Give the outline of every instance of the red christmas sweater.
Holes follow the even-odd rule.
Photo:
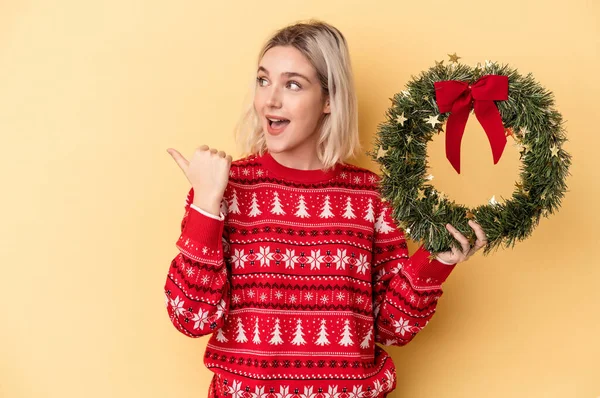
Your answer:
[[[193,206],[193,188],[187,195],[180,236],[176,243],[179,252],[171,262],[165,286],[166,306],[171,322],[182,333],[190,337],[210,335],[204,358],[204,365],[214,372],[209,396],[240,398],[383,398],[396,387],[396,370],[391,358],[379,344],[401,346],[410,342],[434,314],[442,290],[441,285],[456,265],[439,262],[422,246],[410,257],[404,234],[391,217],[389,203],[381,200],[378,174],[357,166],[339,163],[332,171],[292,169],[280,164],[267,152],[261,156],[257,154],[232,162],[229,180],[218,217]]]

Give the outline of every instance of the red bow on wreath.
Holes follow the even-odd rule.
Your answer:
[[[485,75],[471,85],[465,82],[451,80],[435,82],[436,100],[440,113],[452,112],[447,120],[446,135],[446,157],[460,175],[460,150],[462,138],[470,110],[474,108],[475,114],[486,133],[492,149],[494,164],[498,163],[507,142],[501,117],[494,100],[508,100],[508,77],[499,75]]]

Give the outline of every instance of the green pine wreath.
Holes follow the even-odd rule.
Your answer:
[[[516,241],[525,240],[539,223],[541,216],[547,217],[558,210],[567,187],[565,182],[571,163],[571,156],[561,147],[566,140],[562,116],[554,107],[553,94],[536,82],[531,74],[523,76],[509,66],[487,61],[474,67],[457,62],[459,57],[453,54],[449,65],[443,65],[443,60],[417,77],[412,76],[405,90],[391,98],[392,105],[386,113],[387,121],[379,125],[372,151],[366,153],[380,165],[382,173],[379,184],[383,200],[391,202],[392,216],[408,237],[424,244],[425,248],[434,253],[450,250],[451,245],[461,250],[459,242],[449,234],[445,226],[449,222],[473,243],[476,237],[467,220],[472,219],[482,227],[488,238],[488,243],[484,248],[483,255],[501,246],[513,247]],[[485,75],[499,75],[508,77],[508,100],[494,101],[501,117],[506,136],[512,136],[521,155],[520,181],[515,183],[516,187],[511,198],[499,201],[492,197],[489,203],[472,208],[456,203],[429,183],[431,176],[427,176],[427,142],[440,133],[451,112],[440,113],[436,99],[435,82],[455,80],[472,84]]]

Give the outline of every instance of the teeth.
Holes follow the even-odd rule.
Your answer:
[[[286,119],[274,119],[268,118],[268,120],[275,122],[282,121]]]

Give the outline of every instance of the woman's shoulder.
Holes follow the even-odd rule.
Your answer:
[[[363,189],[379,190],[380,177],[376,172],[364,167],[349,163],[338,163],[338,178],[343,181],[352,188]]]

